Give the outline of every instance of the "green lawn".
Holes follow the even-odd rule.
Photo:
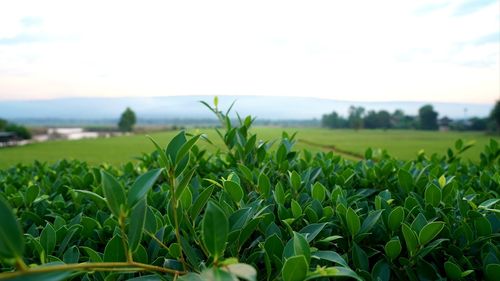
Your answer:
[[[367,147],[387,149],[390,154],[402,159],[412,159],[420,149],[424,149],[427,154],[436,153],[444,154],[447,148],[453,146],[456,139],[461,138],[466,141],[475,140],[477,144],[464,155],[475,161],[479,160],[479,154],[491,137],[483,133],[439,132],[433,132],[398,130],[362,130],[358,131],[348,130],[331,130],[312,128],[286,128],[260,127],[253,130],[258,135],[259,139],[270,140],[279,138],[283,130],[290,132],[298,132],[296,148],[300,150],[306,148],[314,151],[329,150],[324,146],[334,146],[340,150],[363,154]],[[53,162],[63,158],[72,159],[78,159],[96,165],[104,162],[114,165],[118,165],[132,160],[143,152],[149,152],[153,150],[153,146],[144,134],[110,138],[69,141],[55,141],[32,144],[22,147],[0,148],[0,168],[5,168],[20,163],[30,163],[35,160]],[[202,130],[192,130],[191,133],[206,133],[215,144],[214,146],[202,141],[201,145],[212,151],[223,145],[218,136],[213,129],[204,129]],[[150,135],[164,146],[177,132],[163,132]],[[301,142],[300,140],[308,141],[308,143]]]

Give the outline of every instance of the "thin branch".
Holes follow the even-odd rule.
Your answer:
[[[171,269],[137,262],[103,262],[101,263],[90,263],[68,264],[49,266],[43,266],[35,267],[24,270],[19,270],[17,271],[0,273],[0,280],[3,280],[16,277],[34,274],[47,273],[61,271],[73,271],[77,270],[92,271],[151,271],[171,274],[176,275],[181,275],[186,274],[186,272]]]

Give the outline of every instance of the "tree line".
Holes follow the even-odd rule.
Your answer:
[[[489,117],[482,118],[474,117],[467,119],[457,120],[453,120],[447,117],[438,118],[439,114],[430,104],[425,105],[420,108],[417,116],[407,115],[402,110],[398,109],[391,113],[386,110],[374,111],[376,110],[367,110],[363,107],[359,106],[350,106],[347,117],[343,117],[334,111],[332,113],[323,115],[321,121],[322,127],[335,129],[336,128],[351,128],[357,130],[364,128],[369,129],[411,129],[430,130],[447,129],[451,130],[500,131],[500,100],[498,100]]]
[[[0,132],[6,132],[15,134],[18,138],[23,139],[29,139],[31,138],[31,134],[29,130],[24,126],[15,124],[3,119],[0,119]]]

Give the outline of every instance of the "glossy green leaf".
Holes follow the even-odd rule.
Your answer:
[[[462,271],[459,266],[454,263],[450,261],[448,261],[444,263],[444,267],[447,277],[452,280],[459,280],[462,278],[461,273],[462,275]]]
[[[500,201],[500,199],[490,199],[486,200],[479,205],[478,208],[487,209],[492,207]]]
[[[308,274],[307,277],[303,280],[310,280],[319,279],[323,280],[324,278],[331,277],[341,277],[339,278],[345,277],[354,279],[359,281],[363,281],[364,279],[357,274],[357,273],[350,269],[345,267],[340,267],[334,266],[336,267],[317,268],[314,272]]]
[[[489,281],[493,281],[497,280],[500,275],[500,264],[487,264],[485,270],[486,279]]]
[[[178,159],[176,158],[181,148],[186,142],[187,140],[185,136],[185,132],[184,131],[180,131],[176,136],[174,136],[167,146],[166,153],[169,158],[172,162],[172,163],[176,163],[178,164],[182,159]]]
[[[293,236],[290,240],[289,240],[285,246],[283,253],[283,258],[286,259],[290,258],[290,257],[299,255],[303,255],[306,259],[307,264],[309,264],[311,259],[311,251],[307,241],[303,235],[299,233],[295,232],[294,231]]]
[[[300,188],[302,179],[301,180],[301,176],[295,171],[292,171],[290,174],[290,182],[292,186],[295,190],[298,190]]]
[[[121,206],[126,204],[126,199],[124,191],[122,187],[118,182],[112,175],[105,171],[101,169],[101,174],[102,184],[104,196],[112,213],[117,217],[120,217],[121,210]]]
[[[169,253],[172,257],[177,258],[179,258],[181,254],[181,248],[179,244],[177,243],[171,243],[169,247]]]
[[[382,281],[390,281],[391,269],[388,263],[384,260],[379,260],[374,266],[372,270],[372,274],[373,280]]]
[[[195,167],[191,168],[191,169],[184,172],[182,178],[175,187],[175,194],[176,198],[180,198],[182,193],[184,193],[186,189],[188,189],[190,183],[197,169],[196,165]]]
[[[21,257],[24,251],[25,246],[22,231],[20,225],[17,220],[14,214],[12,209],[7,201],[0,195],[0,220],[1,224],[0,231],[0,257],[7,258],[12,258]]]
[[[296,201],[292,199],[291,204],[291,210],[294,218],[299,218],[302,214],[302,209],[299,203]]]
[[[133,184],[128,193],[128,205],[130,209],[133,206],[145,196],[152,187],[164,169],[155,169],[147,172],[138,177]]]
[[[399,256],[400,252],[401,254],[402,247],[400,242],[398,238],[394,239],[393,239],[387,242],[384,248],[386,255],[392,260]]]
[[[361,233],[367,233],[371,231],[371,230],[377,223],[380,218],[383,211],[381,210],[377,210],[370,212],[364,220],[359,231]]]
[[[27,205],[31,205],[39,195],[40,189],[38,185],[32,185],[28,187],[25,194],[25,200]]]
[[[83,246],[79,248],[83,249],[87,256],[88,256],[89,262],[103,262],[102,257],[98,252],[91,248]]]
[[[184,143],[180,148],[175,158],[176,164],[178,164],[189,152],[201,136],[202,135],[196,135]]]
[[[57,242],[56,232],[52,225],[48,222],[40,234],[40,243],[43,247],[45,250],[47,255],[51,255],[54,250]]]
[[[229,223],[227,218],[225,214],[219,206],[214,203],[209,201],[203,218],[202,227],[202,236],[204,244],[207,250],[210,254],[216,260],[220,257],[222,257],[225,249],[228,236],[229,228]]]
[[[368,256],[365,251],[354,242],[353,244],[352,251],[352,257],[355,267],[363,270],[368,271],[369,269],[369,261]]]
[[[398,180],[401,187],[401,188],[407,192],[410,192],[413,188],[413,178],[411,174],[407,171],[403,170],[399,170],[398,175]]]
[[[224,185],[223,183],[224,188],[229,194],[233,200],[233,201],[237,203],[241,201],[242,200],[244,195],[243,190],[239,184],[235,182],[227,180],[228,181],[224,181]]]
[[[402,231],[408,251],[412,257],[415,253],[419,242],[416,234],[407,224],[403,223],[402,226]]]
[[[64,254],[63,257],[63,261],[66,263],[78,263],[80,255],[78,248],[79,247],[73,246],[69,248],[68,248]]]
[[[419,243],[420,245],[424,245],[429,242],[433,239],[440,233],[444,226],[444,222],[432,222],[427,224],[427,225],[423,227],[419,234]]]
[[[282,185],[279,183],[278,183],[275,188],[274,192],[274,196],[276,203],[283,205],[284,205],[285,201],[285,194]]]
[[[491,235],[493,231],[492,228],[491,224],[487,218],[483,216],[481,216],[474,219],[475,227],[476,231],[478,236],[486,236]]]
[[[300,233],[304,235],[305,235],[307,242],[312,242],[318,235],[327,225],[327,223],[312,223],[302,228],[299,232]]]
[[[266,174],[262,173],[259,175],[258,182],[259,192],[264,195],[269,195],[271,190],[271,186],[270,181]]]
[[[73,191],[80,194],[86,198],[87,198],[95,202],[98,206],[102,206],[103,207],[107,204],[106,199],[99,195],[91,191],[85,190],[83,190],[73,189]]]
[[[403,207],[399,207],[401,206],[397,207],[391,211],[388,217],[388,225],[390,230],[393,231],[394,231],[399,228],[404,219],[404,211]]]
[[[442,193],[440,188],[433,184],[430,184],[425,190],[425,202],[435,207],[437,207],[439,204],[441,200]]]
[[[190,189],[186,187],[178,199],[183,209],[189,209],[192,203],[192,193]]]
[[[161,148],[159,144],[151,137],[149,136],[147,136],[153,144],[154,145],[159,156],[162,164],[168,171],[169,167],[170,169],[171,163],[167,157],[166,152],[165,150]]]
[[[282,272],[282,276],[284,281],[302,281],[306,278],[308,271],[308,264],[305,257],[302,255],[296,255],[298,256],[293,256],[287,259],[286,260],[283,266]]]
[[[346,214],[346,220],[349,232],[350,232],[352,236],[356,235],[359,231],[360,227],[360,221],[359,217],[356,213],[352,208],[348,208]]]
[[[349,267],[347,263],[344,258],[343,258],[337,253],[333,251],[317,251],[313,253],[312,252],[312,257],[318,259],[327,260],[338,264],[343,266],[344,267]]]
[[[414,220],[411,225],[411,228],[418,233],[424,226],[428,223],[425,217],[422,213],[419,213]]]
[[[201,192],[199,196],[195,199],[194,203],[189,211],[192,218],[196,218],[200,213],[207,203],[215,187],[214,185],[211,185]]]
[[[282,241],[278,236],[277,234],[273,234],[267,238],[264,243],[264,248],[266,252],[269,256],[273,256],[280,257],[283,255],[284,246]]]
[[[146,211],[147,207],[146,198],[142,198],[142,199],[138,201],[136,205],[132,208],[130,216],[130,220],[128,231],[128,236],[127,234],[128,241],[129,251],[135,252],[140,244],[146,219]]]
[[[123,247],[123,243],[122,238],[118,235],[114,235],[112,239],[108,241],[104,250],[103,261],[106,262],[124,262],[127,260],[125,252],[125,250]]]
[[[312,192],[312,197],[320,202],[323,202],[325,199],[326,193],[326,189],[321,183],[317,182],[312,186],[311,194]]]

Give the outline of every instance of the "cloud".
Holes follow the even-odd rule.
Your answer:
[[[473,41],[474,46],[475,45],[494,44],[500,44],[500,31],[497,32],[489,34],[481,37]]]
[[[434,12],[435,11],[443,9],[449,6],[450,4],[450,2],[448,1],[444,1],[440,2],[436,1],[434,3],[434,1],[431,3],[425,4],[415,9],[414,14],[419,16]]]
[[[24,97],[91,96],[212,94],[305,95],[363,100],[415,99],[467,101],[491,101],[499,95],[498,41],[494,40],[499,33],[499,12],[495,5],[486,5],[467,16],[457,17],[453,14],[463,3],[438,0],[395,0],[367,1],[362,5],[349,1],[256,1],[251,4],[237,1],[199,1],[195,3],[147,0],[143,3],[124,1],[48,1],[18,1],[7,4],[0,3],[0,101],[7,89]],[[26,73],[23,78],[13,77],[15,73]]]
[[[476,12],[481,9],[492,4],[497,4],[498,6],[498,0],[467,0],[457,7],[454,13],[454,15],[458,16],[462,16],[470,14]]]
[[[40,17],[25,17],[20,20],[20,21],[23,27],[27,28],[41,26],[43,22],[43,19]]]
[[[46,41],[49,39],[43,37],[39,35],[35,35],[22,33],[13,37],[7,38],[0,38],[0,45],[12,45],[27,44]]]

